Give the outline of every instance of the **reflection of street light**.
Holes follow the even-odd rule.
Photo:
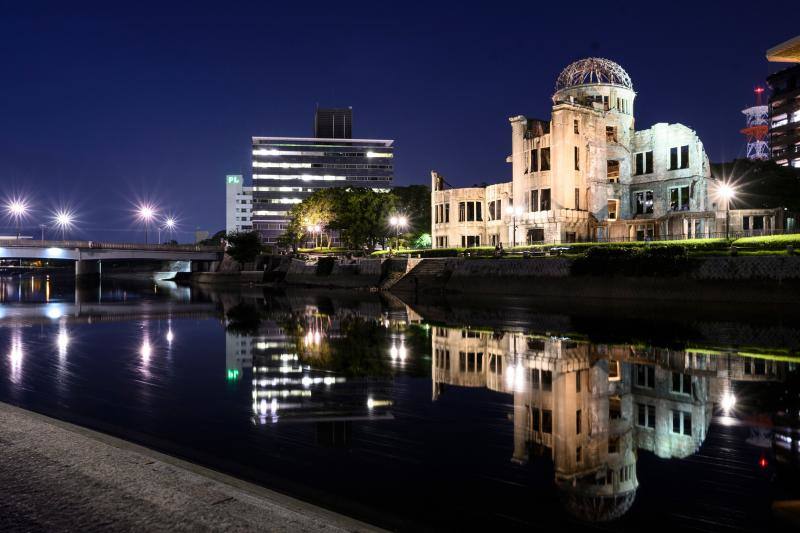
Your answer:
[[[396,249],[399,249],[399,234],[400,228],[405,228],[408,223],[407,217],[400,215],[396,216],[392,216],[389,221],[391,226],[395,227],[396,237]]]
[[[730,413],[736,405],[736,398],[734,394],[730,392],[726,392],[723,396],[721,402],[721,406],[723,410],[726,414]]]
[[[717,190],[717,194],[721,199],[725,200],[726,220],[726,239],[729,239],[730,234],[729,230],[730,222],[730,203],[731,199],[735,196],[735,191],[733,187],[728,183],[723,182],[718,185]]]
[[[156,209],[152,205],[148,204],[143,204],[137,207],[137,215],[138,219],[144,223],[145,229],[145,245],[148,241],[148,230],[151,220],[155,217],[156,213]]]
[[[506,213],[512,217],[513,236],[512,241],[512,249],[516,244],[516,237],[517,223],[516,219],[523,213],[522,209],[519,207],[508,206],[506,209]]]

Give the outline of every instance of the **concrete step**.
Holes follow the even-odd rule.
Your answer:
[[[401,292],[412,292],[420,290],[430,290],[443,289],[451,274],[447,261],[436,259],[422,259],[417,265],[398,281],[393,285],[392,289]]]

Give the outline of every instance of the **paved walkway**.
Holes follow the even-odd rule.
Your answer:
[[[268,490],[115,438],[0,403],[0,531],[270,531],[274,532],[303,531],[349,532],[377,530],[370,526]]]

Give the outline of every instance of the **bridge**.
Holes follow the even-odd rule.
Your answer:
[[[75,276],[96,275],[102,273],[102,261],[139,261],[188,262],[190,271],[209,270],[213,264],[222,260],[224,251],[221,246],[121,243],[115,243],[92,241],[53,241],[26,239],[0,239],[0,260],[15,259],[24,260],[75,261]]]

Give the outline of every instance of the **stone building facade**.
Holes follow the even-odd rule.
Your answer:
[[[432,238],[434,247],[574,242],[707,237],[725,232],[724,205],[718,205],[708,159],[701,140],[693,130],[681,124],[658,123],[645,130],[636,131],[634,114],[636,94],[628,74],[618,64],[603,58],[587,58],[569,65],[558,77],[550,120],[542,120],[518,115],[510,118],[512,181],[478,188],[447,188],[444,177],[432,171]]]

